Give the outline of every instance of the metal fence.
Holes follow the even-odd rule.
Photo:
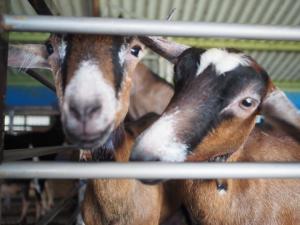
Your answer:
[[[113,19],[95,18],[86,18],[47,16],[14,16],[2,15],[0,20],[1,36],[7,36],[7,32],[12,31],[66,32],[77,33],[89,33],[119,35],[155,35],[178,36],[224,37],[236,38],[259,39],[286,40],[300,40],[300,28],[296,27],[258,26],[250,25],[225,24],[207,23],[181,22],[146,20]],[[291,170],[286,170],[286,173],[281,173],[276,164],[270,166],[270,164],[264,165],[268,167],[269,174],[258,173],[254,176],[256,169],[252,166],[254,165],[258,168],[264,164],[259,163],[246,166],[243,164],[238,164],[233,167],[229,164],[222,165],[223,169],[227,168],[230,173],[226,173],[226,177],[242,177],[242,173],[248,178],[249,169],[253,170],[252,177],[285,177],[289,176]],[[199,165],[195,171],[195,166],[181,164],[180,167],[187,174],[194,174],[193,178],[199,177],[200,178],[214,178],[209,176],[213,164],[207,164]],[[165,167],[160,163],[157,167],[167,169],[168,173],[162,174],[160,170],[153,170],[151,176],[161,178],[176,178],[178,170],[172,170],[170,165]],[[2,38],[1,47],[2,51],[1,64],[2,65],[1,76],[4,81],[6,72],[6,61],[7,47],[8,43]],[[3,163],[0,169],[0,178],[8,178],[6,169],[10,169],[10,176],[16,176],[16,171],[11,168],[17,164]],[[122,165],[120,169],[120,177],[124,177],[124,173],[128,173],[128,177],[134,177],[134,174],[130,173],[130,168],[136,166],[136,164],[128,163],[128,165]],[[50,172],[44,168],[48,166],[51,167],[51,164],[44,164],[39,163],[36,168],[43,169],[43,173],[39,173],[39,177],[43,176],[47,177]],[[30,177],[34,175],[26,172],[32,170],[33,166],[21,163],[18,168],[22,165],[22,171]],[[300,178],[300,164],[292,164],[294,171],[291,176]],[[86,170],[76,170],[79,177],[94,178],[96,174],[89,177],[83,172]],[[75,168],[79,165],[71,164],[65,167],[62,165],[57,165],[56,169],[60,168],[69,169]],[[0,93],[2,97],[0,106],[3,105],[5,86],[2,82]],[[149,170],[149,164],[145,163],[138,166],[143,171]],[[59,172],[51,171],[51,177],[59,176]],[[46,154],[48,152],[54,153],[53,149],[50,151],[42,151]],[[101,173],[98,177],[105,177],[105,174]],[[102,168],[101,164],[92,166]],[[224,170],[219,169],[221,177]],[[288,167],[288,164],[283,164],[283,168]],[[53,91],[53,86],[47,84],[48,88],[50,86]],[[144,178],[140,174],[137,178]],[[74,174],[71,173],[70,176],[74,178]],[[218,163],[215,168],[220,168]],[[111,177],[108,172],[106,177]],[[117,173],[112,177],[118,177]],[[34,150],[30,150],[31,155]],[[23,174],[23,179],[27,176]],[[0,113],[3,114],[3,108]],[[79,168],[84,166],[80,164]],[[1,153],[3,159],[3,151]],[[60,149],[55,150],[60,151]]]
[[[146,20],[113,19],[93,18],[82,18],[47,16],[15,16],[1,15],[0,20],[0,120],[0,163],[0,179],[6,178],[58,178],[62,179],[83,178],[114,178],[167,179],[174,178],[178,179],[191,178],[204,178],[208,179],[221,178],[300,178],[300,163],[179,163],[83,163],[65,162],[67,163],[49,162],[4,162],[2,161],[17,160],[27,157],[49,154],[61,151],[66,149],[61,147],[18,150],[8,152],[3,150],[4,119],[4,100],[6,85],[6,80],[8,41],[7,37],[10,31],[66,32],[77,33],[90,33],[116,35],[153,35],[176,36],[215,37],[221,37],[251,39],[292,40],[300,40],[300,28],[296,27],[261,26],[228,24],[181,22]],[[34,74],[35,77],[53,90],[54,89],[52,85],[40,79],[38,75]],[[67,147],[67,149],[74,149],[74,147]]]

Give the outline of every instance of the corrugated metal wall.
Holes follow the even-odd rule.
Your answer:
[[[264,24],[273,25],[296,26],[300,26],[300,0],[99,0],[100,14],[104,17],[119,17],[130,18],[165,19],[172,8],[176,8],[176,12],[172,20],[216,22],[248,24]],[[300,55],[298,51],[249,51],[248,53],[254,57],[269,73],[274,80],[281,81],[300,81]],[[59,15],[70,16],[84,16],[91,15],[92,0],[63,0],[45,0],[50,8]],[[35,14],[27,1],[22,0],[10,0],[10,13],[18,15],[23,14]],[[151,57],[146,61],[154,70],[163,76],[170,74],[171,70],[164,60],[158,60]],[[168,79],[171,79],[169,75]]]

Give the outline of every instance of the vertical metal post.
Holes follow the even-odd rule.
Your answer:
[[[6,90],[6,86],[7,66],[8,46],[8,32],[1,32],[0,30],[0,164],[2,163],[3,159],[4,136],[4,102]],[[1,1],[0,4],[0,11],[3,12],[7,12],[8,10],[8,1]],[[2,221],[2,196],[0,192],[0,221]],[[0,178],[0,189],[2,185],[2,180]]]
[[[9,120],[8,129],[8,133],[13,133],[14,118],[14,113],[15,115],[14,110],[10,110],[9,113]]]
[[[100,3],[100,0],[92,0],[93,5],[92,8],[92,15],[95,17],[99,17],[100,15],[100,5],[99,7]]]
[[[0,34],[0,163],[1,163],[3,159],[3,155],[4,127],[4,103],[6,90],[7,70],[7,66],[8,46],[8,32],[3,32],[1,33]]]

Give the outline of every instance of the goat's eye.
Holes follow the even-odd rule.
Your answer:
[[[135,46],[131,48],[131,54],[136,57],[138,57],[139,53],[141,49],[141,47],[137,46]]]
[[[49,55],[51,55],[54,51],[53,47],[51,43],[46,43],[46,48]]]
[[[255,105],[256,101],[255,103],[255,100],[249,97],[248,97],[244,99],[240,102],[240,105],[244,108],[249,108]]]

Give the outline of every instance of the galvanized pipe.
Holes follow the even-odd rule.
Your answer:
[[[3,163],[0,167],[0,178],[17,178],[21,179],[32,178],[83,179],[110,178],[127,178],[150,179],[205,179],[228,178],[300,178],[300,163],[207,163],[168,163],[150,162],[118,163],[107,162],[99,163],[84,163],[66,162],[62,163],[56,162],[39,162],[35,163],[31,162],[14,162],[10,163]]]
[[[2,160],[6,162],[9,161],[13,161],[26,159],[35,157],[53,154],[65,151],[76,150],[78,150],[79,149],[74,146],[53,146],[49,147],[32,148],[24,149],[16,149],[4,150],[4,160]]]
[[[82,17],[68,17],[46,16],[12,16],[4,15],[0,21],[0,29],[11,31],[28,31],[45,32],[78,33],[88,33],[118,35],[148,35],[171,36],[194,37],[238,38],[246,39],[291,40],[300,40],[300,28],[298,27],[277,26],[267,25],[250,25],[219,23],[193,22],[187,22],[151,20],[117,19],[102,18]]]

